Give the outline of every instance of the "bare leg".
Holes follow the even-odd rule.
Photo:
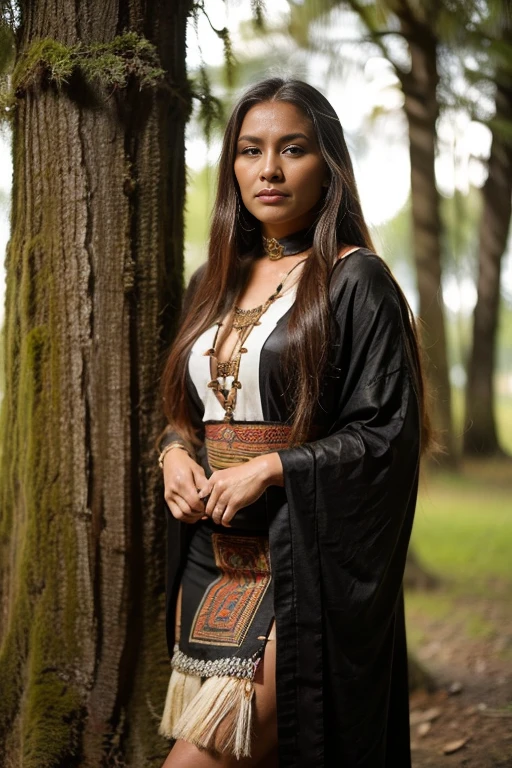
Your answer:
[[[273,624],[269,636],[263,658],[257,670],[254,682],[255,691],[254,706],[254,724],[251,757],[238,760],[232,755],[217,755],[205,750],[200,750],[189,742],[178,740],[161,768],[260,768],[277,768],[277,730],[275,688],[275,624]]]
[[[180,585],[178,594],[177,598],[175,616],[175,640],[176,644],[179,641],[181,632],[181,617],[182,595],[182,585]]]

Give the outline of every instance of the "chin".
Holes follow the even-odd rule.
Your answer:
[[[288,211],[273,209],[269,207],[268,209],[257,211],[259,212],[251,212],[260,222],[272,224],[284,224],[296,220],[305,214],[299,213],[291,213]]]

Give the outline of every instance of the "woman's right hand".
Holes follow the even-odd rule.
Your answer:
[[[164,491],[164,498],[173,516],[180,521],[187,523],[195,523],[205,516],[205,504],[199,497],[199,492],[207,486],[207,480],[203,468],[189,456],[185,450],[177,448],[167,452],[163,459]]]

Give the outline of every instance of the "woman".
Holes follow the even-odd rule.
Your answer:
[[[431,442],[415,324],[405,298],[384,262],[376,255],[361,210],[351,163],[339,121],[330,104],[316,89],[300,81],[270,78],[249,89],[234,109],[225,132],[207,264],[194,275],[184,301],[184,316],[161,379],[167,426],[158,444],[169,511],[167,625],[172,674],[160,732],[176,740],[164,768],[222,766],[404,768],[410,766],[407,669],[402,580],[415,507],[420,454]]]

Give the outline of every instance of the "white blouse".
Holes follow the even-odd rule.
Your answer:
[[[236,421],[264,421],[259,384],[260,355],[264,344],[279,320],[294,304],[298,281],[295,281],[289,288],[285,288],[283,292],[269,307],[259,320],[260,324],[253,327],[244,345],[247,350],[241,357],[238,379],[242,385],[237,394],[236,406],[233,414]],[[210,357],[204,353],[212,347],[217,328],[216,324],[203,333],[193,345],[189,359],[189,371],[192,381],[205,408],[203,421],[213,420],[220,421],[224,420],[225,412],[213,390],[206,385],[211,381],[210,368]],[[233,377],[226,377],[226,389],[230,388]]]

